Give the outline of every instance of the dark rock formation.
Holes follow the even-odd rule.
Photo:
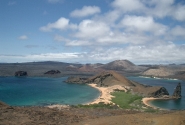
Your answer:
[[[28,75],[26,71],[17,71],[16,73],[15,71],[15,76],[27,76]]]
[[[87,82],[87,78],[75,77],[72,76],[70,77],[64,82],[69,83],[74,83],[83,84]]]
[[[43,74],[49,74],[54,75],[52,74],[57,74],[62,73],[58,70],[49,70],[51,71],[47,71],[47,72]]]
[[[152,97],[160,97],[169,96],[169,94],[167,90],[165,89],[167,88],[162,87],[160,88],[154,92],[152,93],[151,94]]]
[[[177,85],[172,96],[176,98],[181,98],[181,83],[177,83],[179,84]]]

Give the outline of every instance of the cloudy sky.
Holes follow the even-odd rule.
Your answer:
[[[143,64],[150,63],[154,64],[169,63],[185,63],[185,0],[0,0],[0,62],[19,62],[42,61],[54,61],[69,62],[94,63],[98,62],[105,63],[115,60],[127,59],[137,64]]]

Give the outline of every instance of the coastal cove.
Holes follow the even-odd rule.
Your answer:
[[[146,85],[155,86],[161,86],[165,87],[168,91],[170,95],[172,95],[174,91],[174,89],[180,81],[182,87],[181,90],[182,88],[181,95],[182,95],[181,99],[174,100],[172,99],[168,100],[168,99],[161,100],[163,99],[156,100],[158,99],[148,101],[148,103],[149,105],[163,109],[172,110],[181,110],[185,109],[185,91],[183,91],[183,88],[185,88],[185,81],[179,80],[168,79],[152,78],[146,77],[131,76],[127,77],[129,80],[133,80],[133,81],[141,83]]]
[[[81,84],[69,84],[62,81],[66,81],[66,77],[57,78],[37,77],[0,77],[0,100],[12,106],[43,106],[59,104],[64,105],[74,105],[87,103],[92,101],[98,97],[99,97],[100,93],[98,90],[91,87],[87,85]]]

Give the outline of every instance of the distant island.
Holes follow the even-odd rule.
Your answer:
[[[112,70],[117,72],[125,76],[144,76],[156,78],[177,79],[185,80],[185,65],[170,65],[172,64],[166,65],[136,65],[128,60],[116,60],[106,64],[97,63],[95,64],[85,64],[75,63],[55,62],[51,61],[39,62],[18,63],[0,63],[0,76],[14,76],[16,72],[20,71],[24,71],[27,72],[27,76],[40,77],[45,77],[47,74],[47,77],[51,77],[72,76],[92,76],[103,71],[108,71]]]

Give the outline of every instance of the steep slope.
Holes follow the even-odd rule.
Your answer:
[[[104,86],[119,85],[130,86],[134,86],[134,84],[132,84],[132,82],[123,76],[122,76],[119,74],[113,71],[109,71],[107,72],[103,72],[97,75],[92,77],[87,80],[88,83],[95,83],[99,86]]]

